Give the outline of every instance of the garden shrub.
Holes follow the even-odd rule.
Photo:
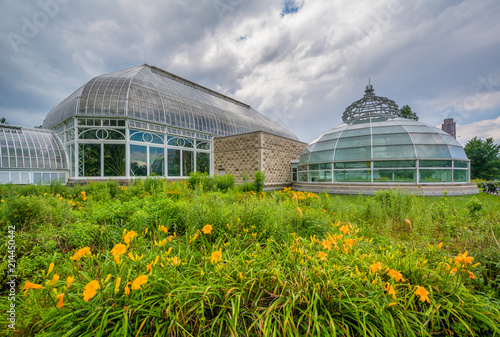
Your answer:
[[[265,173],[259,170],[255,172],[254,177],[254,181],[255,191],[258,192],[262,192],[265,180]]]

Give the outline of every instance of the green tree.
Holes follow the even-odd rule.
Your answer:
[[[494,143],[493,138],[487,138],[486,140],[482,140],[475,137],[465,145],[465,151],[468,157],[471,161],[471,179],[480,179],[491,180],[500,178],[500,159],[499,155],[500,151],[500,145]]]
[[[419,119],[419,118],[416,113],[412,111],[411,107],[408,106],[408,105],[404,105],[399,111],[398,116],[403,118],[416,120],[417,122]]]
[[[6,124],[9,125],[10,123],[6,121],[6,118],[5,117],[1,117],[0,119],[0,123],[2,124]]]

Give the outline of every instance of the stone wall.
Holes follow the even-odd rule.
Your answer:
[[[277,136],[265,133],[262,133],[261,137],[262,151],[262,170],[266,175],[266,185],[274,185],[291,184],[291,166],[290,161],[299,159],[302,152],[307,144]]]
[[[244,171],[252,181],[254,174],[258,169],[266,174],[265,186],[280,185],[286,185],[291,183],[291,168],[290,161],[294,159],[299,159],[300,155],[307,144],[297,141],[259,131],[245,134],[218,138],[214,139],[214,174],[219,174],[219,170],[223,170],[227,174],[231,174],[235,176],[235,183],[242,183]]]
[[[253,173],[262,169],[260,150],[260,135],[257,133],[250,133],[241,135],[222,137],[214,139],[214,174],[219,174],[219,170],[223,170],[227,174],[231,174],[235,176],[235,183],[243,183],[243,172],[253,179]]]

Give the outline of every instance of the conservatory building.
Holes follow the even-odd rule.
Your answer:
[[[351,194],[372,194],[381,189],[401,188],[413,193],[428,195],[456,195],[477,194],[478,190],[476,184],[470,184],[470,163],[463,148],[452,136],[441,130],[418,121],[397,117],[399,110],[395,102],[384,97],[376,96],[372,85],[368,85],[363,98],[351,104],[343,114],[343,123],[325,132],[306,146],[296,166],[298,181],[294,186],[297,190],[326,191],[330,193]]]
[[[108,179],[114,179],[128,181],[137,177],[159,176],[171,179],[181,179],[196,171],[217,174],[231,173],[236,176],[236,182],[241,180],[244,172],[251,176],[256,170],[269,171],[268,183],[277,185],[291,183],[289,164],[292,159],[298,159],[305,145],[294,134],[253,109],[248,105],[153,66],[144,65],[94,77],[52,109],[43,121],[43,128],[53,130],[61,139],[68,158],[69,177],[72,181]],[[270,148],[268,144],[278,144],[276,149]],[[269,163],[278,157],[279,163]],[[236,149],[243,144],[246,149]],[[278,166],[278,172],[270,172]]]
[[[53,181],[58,181],[65,182],[68,177],[68,166],[66,154],[62,143],[54,132],[47,130],[23,128],[4,124],[0,124],[0,183],[28,184],[39,183],[49,183]]]

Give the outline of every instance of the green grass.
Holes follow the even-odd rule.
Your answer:
[[[71,188],[62,186],[0,186],[0,222],[3,227],[16,226],[17,272],[19,280],[17,298],[18,318],[16,331],[4,329],[5,335],[20,336],[296,336],[432,336],[440,335],[493,336],[500,335],[500,247],[496,241],[500,236],[498,195],[425,198],[394,191],[383,191],[372,197],[316,194],[288,190],[268,193],[242,192],[230,188],[225,192],[207,192],[181,183],[147,180],[123,189],[112,183],[101,183]],[[91,280],[100,286],[86,302],[83,296]],[[22,288],[26,281],[41,285],[42,289],[30,289],[24,297]],[[145,275],[148,281],[135,287],[134,281]],[[79,257],[74,254],[85,246],[90,252]],[[113,256],[115,246],[126,250],[122,255]],[[0,310],[7,312],[8,301],[1,301]],[[62,293],[63,308],[56,306]],[[1,266],[4,276],[7,265],[4,261]],[[68,288],[67,277],[75,278]],[[2,254],[6,257],[6,245],[2,245]],[[419,286],[429,294],[417,292]],[[8,293],[5,285],[1,295]],[[403,279],[395,278],[398,272]]]

